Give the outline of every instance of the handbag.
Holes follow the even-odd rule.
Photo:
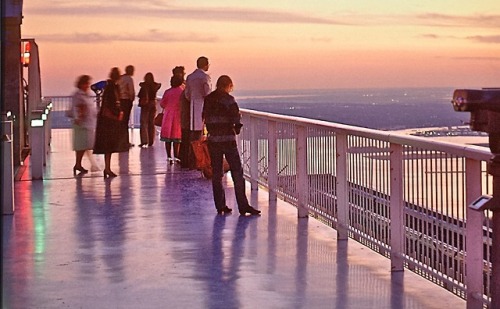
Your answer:
[[[195,165],[196,165],[196,169],[201,171],[203,175],[206,179],[211,179],[213,176],[213,169],[212,169],[210,156],[208,148],[207,136],[203,135],[199,140],[193,141],[191,143],[192,148],[194,156],[196,160]],[[226,173],[230,170],[230,166],[225,158],[223,158],[223,172]]]
[[[156,126],[160,126],[161,128],[163,120],[164,113],[163,111],[161,112],[155,116],[154,121],[154,125]]]
[[[124,112],[121,110],[117,113],[113,111],[109,108],[106,106],[102,106],[101,111],[101,115],[106,118],[109,119],[117,121],[123,121],[124,117]]]
[[[120,101],[118,101],[119,95],[117,88],[108,88],[108,86],[107,85],[103,95],[104,99],[109,100],[113,100],[110,98],[111,97],[106,95],[107,91],[111,91],[108,89],[113,89],[114,91],[114,98],[117,100],[113,103],[109,102],[103,102],[103,103],[100,110],[100,115],[105,118],[116,121],[123,121],[124,117],[124,113],[122,109],[121,108]],[[110,105],[115,107],[111,109]]]

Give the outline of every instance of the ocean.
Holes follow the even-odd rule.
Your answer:
[[[307,90],[236,90],[232,93],[241,108],[321,120],[374,129],[385,130],[400,130],[416,128],[439,127],[451,127],[462,126],[469,121],[470,113],[455,112],[451,104],[454,88],[384,88],[382,89],[343,89]],[[52,127],[57,128],[66,128],[71,127],[70,121],[65,115],[64,111],[69,107],[70,101],[60,102],[53,97],[54,101],[58,107],[53,113]],[[139,128],[140,109],[135,103],[132,120],[134,127]]]
[[[288,90],[236,91],[232,93],[241,108],[335,122],[350,125],[382,130],[398,130],[416,128],[453,126],[462,126],[469,121],[470,113],[454,112],[451,102],[454,88],[386,88],[376,89],[341,89],[307,90]]]

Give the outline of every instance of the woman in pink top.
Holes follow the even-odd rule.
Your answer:
[[[184,89],[183,84],[183,79],[178,76],[172,76],[170,83],[172,87],[165,91],[163,96],[160,102],[160,106],[164,109],[164,114],[161,129],[160,140],[165,142],[165,147],[167,155],[167,159],[172,165],[175,161],[179,161],[179,150],[181,139],[181,108],[180,101],[181,95]],[[172,148],[173,144],[173,157],[171,153]]]

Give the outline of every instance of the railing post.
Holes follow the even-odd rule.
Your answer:
[[[46,109],[46,116],[47,118],[45,124],[46,132],[45,130],[46,146],[46,157],[49,155],[50,151],[51,138],[52,120],[52,103],[48,103]]]
[[[2,188],[2,212],[4,215],[13,214],[14,212],[14,180],[13,165],[14,167],[13,158],[13,149],[12,140],[13,128],[12,121],[2,121],[2,155],[3,159]]]
[[[276,201],[277,199],[276,189],[277,189],[278,170],[277,150],[277,132],[276,130],[277,126],[275,121],[268,120],[268,125],[268,182],[269,196],[269,200]]]
[[[251,129],[250,130],[250,174],[251,178],[250,180],[251,186],[251,190],[258,190],[258,177],[259,179],[258,170],[258,160],[259,162],[258,153],[259,149],[257,131],[256,125],[257,119],[253,117],[249,117]]]
[[[336,135],[336,147],[335,145],[336,153],[336,186],[337,208],[337,236],[338,240],[348,240],[349,220],[349,206],[347,173],[348,169],[347,154],[348,156],[348,145],[347,134],[339,132]]]
[[[466,253],[465,260],[466,276],[465,280],[466,286],[466,293],[467,309],[475,309],[483,308],[483,302],[482,300],[483,290],[483,233],[484,211],[474,211],[467,206],[466,215],[466,228],[465,232],[466,238]],[[481,195],[481,162],[473,159],[466,159],[465,184],[466,182],[466,205],[471,204],[477,197]]]
[[[40,119],[32,119],[30,127],[30,139],[31,153],[30,157],[31,173],[32,179],[36,180],[43,179],[43,170],[45,151],[45,141],[44,132],[45,134],[44,120]]]
[[[308,175],[307,164],[307,130],[305,126],[296,126],[297,133],[296,148],[297,184],[296,182],[298,201],[298,217],[303,218],[308,217],[309,213],[308,207],[309,191]]]
[[[390,242],[391,250],[391,271],[404,271],[404,261],[403,257],[404,251],[405,227],[404,213],[403,182],[403,145],[391,143],[390,148],[390,180],[390,232],[391,238]]]

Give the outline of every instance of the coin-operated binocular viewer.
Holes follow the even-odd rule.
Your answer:
[[[470,128],[475,131],[480,131],[488,133],[489,137],[489,147],[493,155],[488,164],[488,173],[493,176],[493,196],[484,195],[479,197],[469,205],[470,209],[481,211],[488,209],[492,211],[492,239],[491,254],[492,272],[490,289],[491,301],[491,308],[500,308],[500,88],[488,88],[480,90],[471,90],[459,89],[454,91],[452,103],[455,111],[471,112],[470,123]]]
[[[497,176],[500,181],[500,88],[486,88],[481,90],[458,89],[454,91],[452,103],[455,111],[466,112],[471,112],[470,123],[470,128],[475,131],[487,132],[489,136],[489,146],[493,155],[488,165],[488,171],[496,180]],[[499,193],[495,195],[495,185],[494,190],[493,198],[487,196],[483,196],[475,200],[479,203],[474,203],[468,206],[476,210],[481,210],[488,209],[500,211],[500,182],[496,189]]]
[[[97,108],[100,108],[102,96],[102,94],[107,84],[107,81],[105,80],[94,83],[94,84],[91,85],[91,89],[96,95],[96,102]]]

